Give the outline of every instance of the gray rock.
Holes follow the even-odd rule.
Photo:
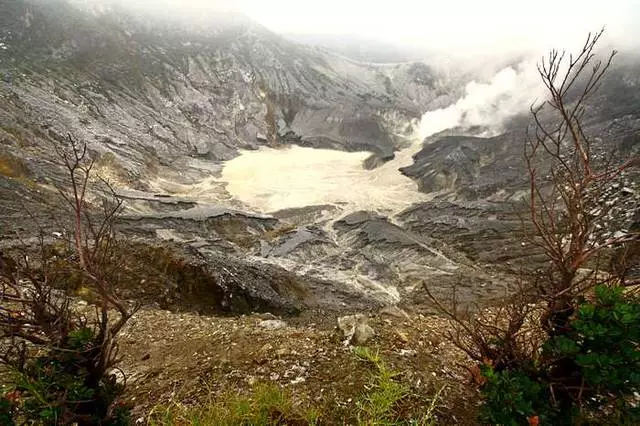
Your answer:
[[[287,327],[287,323],[285,321],[273,319],[268,319],[270,320],[264,320],[259,323],[258,326],[265,329],[272,330],[280,329],[285,328]]]
[[[372,338],[375,334],[374,330],[367,324],[367,317],[362,314],[345,316],[338,318],[338,329],[341,331],[344,338],[344,344],[347,345],[351,343],[358,345],[362,345]]]
[[[365,323],[361,323],[356,326],[354,336],[353,334],[352,342],[357,345],[363,345],[373,337],[375,336],[375,332],[372,327]]]
[[[338,329],[342,332],[343,336],[346,340],[346,342],[349,342],[353,336],[355,332],[356,325],[357,325],[360,318],[364,317],[361,313],[356,315],[351,315],[347,316],[339,317],[337,321]]]

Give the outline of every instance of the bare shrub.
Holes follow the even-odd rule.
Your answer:
[[[0,272],[0,363],[9,369],[11,376],[10,406],[12,417],[21,421],[38,421],[54,424],[90,424],[119,423],[124,412],[115,405],[124,385],[116,380],[114,370],[119,362],[117,344],[118,334],[137,309],[118,297],[117,287],[122,278],[121,259],[124,254],[119,250],[114,227],[115,220],[121,209],[121,203],[108,183],[92,176],[93,162],[87,154],[87,147],[69,136],[67,146],[55,148],[57,156],[67,175],[69,188],[55,188],[68,207],[67,211],[72,223],[72,235],[60,237],[54,245],[49,241],[42,230],[35,248],[24,242],[15,257],[2,256]],[[66,290],[79,290],[91,296],[92,305],[83,308],[74,302]],[[95,204],[88,203],[90,189],[94,189]]]
[[[481,387],[485,402],[483,421],[505,423],[528,421],[537,425],[541,418],[546,422],[571,422],[580,416],[607,415],[607,421],[627,421],[637,414],[629,410],[627,399],[640,385],[640,376],[629,373],[640,368],[640,354],[635,337],[640,328],[633,325],[640,316],[639,299],[622,289],[635,283],[629,273],[636,261],[640,235],[637,229],[626,229],[624,223],[627,218],[613,189],[624,175],[640,164],[639,157],[622,158],[593,142],[585,132],[584,125],[588,102],[599,87],[617,52],[613,52],[603,61],[597,60],[595,48],[604,31],[589,35],[580,52],[574,56],[553,49],[538,67],[540,78],[547,89],[548,99],[530,108],[535,127],[527,132],[524,153],[530,185],[529,216],[533,231],[528,237],[531,243],[541,248],[549,262],[548,267],[520,277],[518,289],[500,305],[474,314],[458,310],[455,296],[451,308],[431,296],[440,311],[452,319],[453,327],[448,333],[451,341],[478,363],[471,370],[472,376]],[[517,393],[527,398],[509,398]],[[600,365],[602,372],[594,371],[595,365]],[[606,345],[591,344],[606,341]]]

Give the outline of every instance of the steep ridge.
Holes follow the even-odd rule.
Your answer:
[[[133,181],[153,173],[153,163],[169,163],[183,155],[221,161],[234,157],[238,149],[289,142],[347,150],[367,150],[385,157],[392,156],[395,146],[389,127],[418,116],[423,108],[445,92],[437,76],[425,65],[420,68],[420,77],[410,65],[382,66],[359,64],[326,52],[285,41],[244,17],[235,15],[212,18],[188,27],[179,20],[145,17],[115,6],[86,10],[65,1],[17,0],[0,4],[0,65],[2,105],[0,109],[0,127],[4,145],[19,142],[37,146],[40,139],[57,139],[70,132],[101,153],[111,152]]]

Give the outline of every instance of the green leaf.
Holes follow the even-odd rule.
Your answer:
[[[580,306],[579,310],[579,314],[581,318],[587,319],[591,318],[595,313],[596,309],[595,305],[591,304],[585,304]]]

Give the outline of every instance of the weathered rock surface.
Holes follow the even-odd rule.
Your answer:
[[[0,4],[0,40],[4,46],[0,53],[0,141],[14,152],[18,145],[30,147],[41,156],[48,152],[39,148],[46,141],[58,142],[69,133],[86,142],[99,155],[112,155],[121,172],[120,178],[133,186],[144,188],[144,180],[156,174],[158,165],[169,165],[184,156],[217,160],[233,158],[238,148],[251,149],[261,144],[288,143],[348,150],[369,150],[385,158],[392,156],[395,145],[390,128],[418,116],[426,106],[440,95],[433,87],[416,83],[409,77],[410,65],[384,66],[360,64],[318,49],[302,46],[282,39],[244,17],[235,16],[221,20],[203,18],[201,23],[186,25],[177,20],[150,18],[113,6],[85,10],[67,1],[17,0]]]
[[[362,166],[373,169],[392,158],[400,140],[411,131],[410,121],[425,111],[453,103],[463,86],[424,63],[383,65],[357,63],[326,51],[290,43],[241,16],[223,21],[204,18],[187,29],[179,20],[144,17],[115,7],[81,9],[64,0],[17,0],[0,4],[0,195],[0,233],[6,238],[14,229],[33,232],[21,205],[56,196],[51,184],[63,182],[64,175],[51,160],[52,147],[63,142],[69,132],[88,144],[98,172],[117,184],[119,195],[126,199],[126,210],[118,225],[123,235],[134,240],[172,242],[193,251],[210,277],[211,300],[189,301],[213,303],[217,310],[294,312],[307,307],[373,307],[397,303],[402,299],[424,301],[423,287],[445,292],[465,278],[459,295],[468,302],[499,296],[521,261],[533,266],[542,260],[538,252],[519,239],[527,177],[522,163],[522,137],[528,119],[519,117],[506,124],[500,136],[478,137],[485,129],[450,129],[427,140],[403,173],[417,181],[421,190],[435,196],[395,216],[368,211],[350,212],[340,205],[314,206],[277,212],[272,217],[253,213],[227,193],[220,179],[221,161],[237,156],[239,149],[254,149],[262,145],[293,144],[373,153]],[[586,106],[584,131],[593,136],[593,149],[616,147],[624,156],[639,152],[640,100],[637,61],[626,57],[610,71],[599,96]],[[637,222],[636,175],[630,173],[609,196],[624,201],[629,229]],[[49,224],[58,211],[41,209],[35,214]],[[69,232],[54,226],[47,234]]]
[[[342,334],[345,345],[351,343],[357,345],[363,345],[375,336],[375,332],[371,326],[367,323],[367,317],[363,314],[358,314],[352,315],[337,318],[338,327]]]

